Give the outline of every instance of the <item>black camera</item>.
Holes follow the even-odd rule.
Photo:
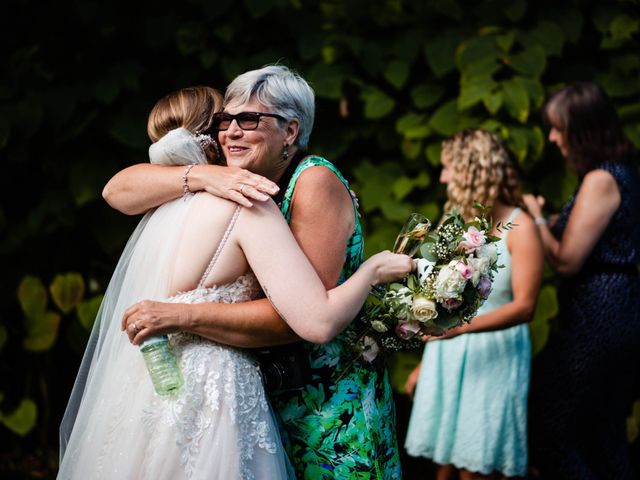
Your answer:
[[[309,383],[311,379],[311,370],[308,355],[302,343],[297,343],[283,346],[254,349],[254,353],[259,363],[260,368],[265,386],[267,391],[281,390],[300,389]]]

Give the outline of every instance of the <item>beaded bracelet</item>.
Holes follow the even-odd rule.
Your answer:
[[[548,223],[547,219],[544,217],[540,216],[535,218],[534,221],[536,225],[547,225]]]
[[[188,181],[188,175],[191,170],[194,166],[196,164],[189,164],[185,169],[184,173],[182,177],[183,181],[183,195],[181,196],[185,197],[192,193],[189,188]]]

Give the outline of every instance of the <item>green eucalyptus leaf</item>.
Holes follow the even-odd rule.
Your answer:
[[[441,85],[433,83],[427,83],[411,89],[411,97],[416,107],[422,109],[428,108],[436,104],[442,97],[444,93],[444,89]]]
[[[23,342],[23,347],[27,350],[35,352],[41,352],[49,350],[54,344],[57,338],[58,331],[61,318],[60,315],[54,312],[46,312],[34,318],[28,319],[26,323],[27,327],[27,335]]]
[[[22,400],[16,409],[12,412],[8,414],[0,413],[0,421],[3,425],[16,434],[23,437],[29,433],[35,426],[37,421],[37,407],[34,401],[28,398]]]
[[[424,243],[420,248],[420,253],[422,257],[423,258],[428,260],[432,262],[436,262],[438,259],[437,255],[435,253],[435,244],[433,243]]]
[[[47,291],[39,278],[32,276],[24,276],[18,288],[17,296],[23,311],[28,318],[36,318],[44,313],[45,311],[48,298]]]
[[[92,328],[103,299],[103,295],[98,295],[88,300],[80,302],[77,306],[77,312],[78,318],[83,327],[88,331],[91,331]]]
[[[396,60],[389,63],[385,69],[384,76],[390,84],[394,86],[397,89],[401,89],[405,84],[408,78],[409,74],[409,65],[405,62]]]
[[[67,314],[77,306],[84,296],[85,288],[85,284],[81,275],[76,273],[57,274],[50,286],[50,291],[53,301],[64,314]]]

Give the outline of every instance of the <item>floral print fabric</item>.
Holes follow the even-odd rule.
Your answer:
[[[401,474],[395,426],[395,412],[389,375],[385,368],[359,361],[353,365],[344,333],[325,345],[305,343],[312,370],[312,381],[302,389],[272,393],[273,404],[280,416],[285,431],[284,440],[298,478],[318,480],[329,479],[401,479]],[[330,169],[349,190],[348,183],[333,164],[319,156],[308,156],[297,167],[286,190],[281,209],[287,221],[291,220],[291,201],[297,180],[306,167],[321,166]],[[357,204],[354,197],[356,220],[354,232],[347,244],[344,264],[339,283],[344,282],[364,260],[362,229],[357,214]]]

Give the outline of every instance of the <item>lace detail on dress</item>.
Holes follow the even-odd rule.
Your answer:
[[[240,462],[239,470],[242,479],[254,479],[253,472],[246,466],[259,448],[271,454],[277,453],[279,436],[266,419],[271,415],[258,366],[251,356],[240,350],[218,344],[193,334],[180,333],[169,336],[184,377],[184,385],[179,395],[172,398],[156,398],[145,412],[144,424],[151,428],[159,423],[164,423],[176,429],[176,443],[180,450],[180,459],[188,478],[193,476],[200,452],[200,441],[207,430],[224,428],[223,423],[234,425],[235,433],[227,431],[219,432],[227,442],[235,440]],[[244,302],[260,297],[262,293],[258,281],[252,272],[238,278],[235,282],[217,287],[197,289],[178,294],[167,301],[174,303],[200,303],[205,302],[228,303]]]

